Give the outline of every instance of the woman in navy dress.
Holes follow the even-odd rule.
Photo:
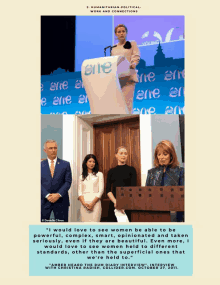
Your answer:
[[[184,168],[179,166],[179,164],[174,146],[169,140],[164,140],[157,144],[154,155],[154,163],[155,167],[149,170],[147,175],[146,186],[184,186]],[[184,222],[184,212],[175,212],[171,211],[171,221]]]

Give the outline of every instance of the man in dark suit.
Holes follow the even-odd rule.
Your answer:
[[[52,140],[47,140],[44,145],[44,150],[47,155],[47,159],[41,162],[41,221],[43,222],[49,220],[51,212],[54,211],[55,220],[59,222],[68,222],[69,197],[68,192],[70,188],[72,181],[72,175],[70,166],[69,162],[57,158],[57,145],[56,141]]]

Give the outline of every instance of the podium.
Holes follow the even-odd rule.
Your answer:
[[[130,76],[130,64],[124,56],[109,56],[111,57],[106,57],[84,60],[81,69],[81,73],[84,87],[86,91],[87,96],[89,100],[91,112],[93,114],[129,114],[125,100],[120,86],[119,79],[121,77]]]
[[[117,208],[120,209],[131,210],[131,222],[171,222],[170,211],[184,211],[184,186],[147,186],[145,187],[116,187],[117,195],[116,193],[117,201]]]

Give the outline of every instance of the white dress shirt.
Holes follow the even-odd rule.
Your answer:
[[[57,160],[57,157],[53,160],[54,164],[54,171],[55,173],[55,168]],[[47,157],[48,162],[49,166],[49,168],[51,168],[51,164],[52,160],[51,160]],[[45,198],[46,198],[51,194],[47,194]],[[59,193],[58,194],[62,197]]]
[[[47,157],[48,162],[49,166],[49,168],[51,168],[51,164],[52,160],[51,160]],[[54,161],[54,170],[56,165],[57,160],[57,156],[53,161]]]

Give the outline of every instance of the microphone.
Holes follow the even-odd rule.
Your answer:
[[[105,50],[111,47],[111,45],[106,47],[103,49]]]
[[[118,45],[115,45],[111,47],[110,50],[110,56],[112,53],[112,49]]]
[[[112,45],[105,47],[104,50],[104,54],[106,57],[106,51],[109,47],[110,49],[110,55],[111,53],[112,48],[116,47],[118,45],[110,46]]]
[[[104,48],[104,55],[106,58],[106,50],[109,48],[111,48],[111,45]]]
[[[168,173],[169,172],[166,172],[166,166],[164,164],[164,174],[165,172],[176,184],[177,186],[178,184],[178,182],[171,177]]]
[[[118,45],[110,46],[112,45],[105,47],[104,50],[105,50],[109,48],[113,48],[117,46]]]

